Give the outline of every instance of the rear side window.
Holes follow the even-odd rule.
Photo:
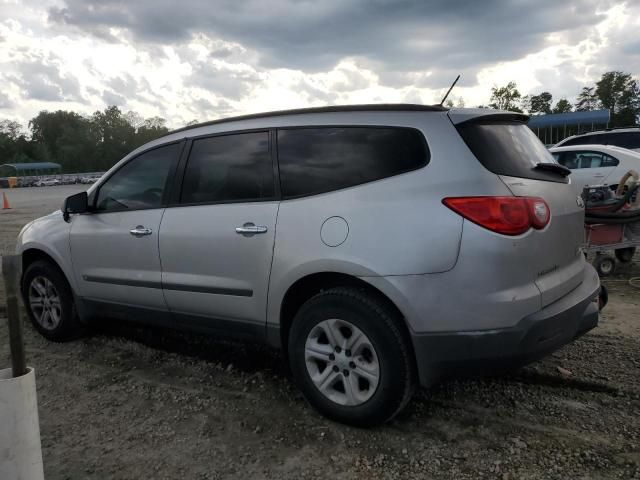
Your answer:
[[[609,144],[629,149],[640,149],[640,132],[624,132],[620,133],[611,135],[612,138],[608,142]]]
[[[554,158],[556,158],[559,163],[573,170],[578,169],[614,167],[618,165],[619,161],[615,158],[601,152],[585,151],[572,151],[570,152],[554,153]]]
[[[492,121],[490,122],[468,122],[457,125],[457,129],[467,145],[479,161],[490,171],[496,174],[524,178],[567,183],[568,179],[552,172],[535,168],[538,163],[556,163],[554,158],[533,132],[524,123],[511,121]]]
[[[181,202],[186,204],[255,201],[265,200],[274,198],[274,172],[270,153],[268,132],[251,132],[212,137],[194,140],[187,163],[182,187]]]
[[[284,198],[299,197],[337,190],[392,176],[421,168],[429,162],[429,152],[423,135],[415,129],[390,127],[323,127],[315,128],[278,129],[278,154],[282,194]]]

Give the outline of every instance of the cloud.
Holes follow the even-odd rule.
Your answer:
[[[237,100],[246,94],[254,85],[260,81],[260,77],[254,70],[249,67],[237,66],[218,63],[209,59],[209,61],[196,62],[192,65],[193,73],[186,80],[187,85],[199,87],[218,96],[227,98],[233,100]]]
[[[126,98],[112,90],[107,90],[103,92],[102,97],[104,101],[107,105],[112,106],[114,105],[120,107],[126,106],[127,102]]]
[[[314,105],[383,102],[438,103],[458,73],[463,76],[449,98],[463,98],[468,107],[488,103],[491,88],[515,80],[522,95],[548,90],[557,98],[566,97],[572,102],[582,86],[594,84],[603,72],[614,69],[640,76],[640,46],[636,37],[640,27],[640,3],[630,0],[539,0],[535,2],[504,0],[242,0],[135,0],[34,0],[0,2],[0,41],[0,69],[3,87],[0,102],[3,114],[26,121],[42,109],[69,109],[87,114],[113,103],[146,116],[163,116],[174,126],[194,119],[205,120],[230,115]]]
[[[14,107],[15,103],[6,93],[0,92],[0,109],[9,109]]]
[[[81,101],[82,97],[78,80],[70,74],[62,74],[59,67],[60,61],[55,56],[33,55],[29,54],[26,58],[15,63],[15,73],[7,76],[22,89],[25,96],[32,99],[46,101]]]
[[[446,70],[446,74],[427,77],[428,86],[441,87],[450,83],[452,72],[468,72],[490,63],[515,58],[544,47],[548,33],[559,31],[585,32],[603,19],[598,13],[614,3],[606,0],[514,2],[506,0],[489,0],[474,2],[459,0],[408,0],[380,1],[356,0],[295,1],[291,0],[250,1],[220,0],[214,5],[204,0],[144,0],[123,3],[119,0],[65,0],[64,6],[51,8],[48,15],[51,21],[77,27],[99,36],[113,28],[122,29],[139,41],[154,44],[169,44],[186,42],[196,33],[235,42],[259,53],[261,66],[265,68],[287,68],[315,72],[329,70],[345,57],[360,58],[377,66],[376,71],[401,72],[416,72],[428,70]],[[223,48],[217,52],[223,55],[229,52]],[[410,76],[396,78],[407,81]],[[474,75],[464,75],[468,80]]]

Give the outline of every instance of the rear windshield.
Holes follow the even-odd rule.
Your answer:
[[[559,174],[546,170],[534,169],[538,163],[557,163],[546,148],[526,124],[515,121],[499,121],[466,122],[456,126],[458,131],[467,145],[483,166],[495,174],[516,177],[556,182],[567,183],[569,179]]]

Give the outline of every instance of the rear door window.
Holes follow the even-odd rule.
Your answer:
[[[293,198],[337,190],[389,177],[421,168],[429,162],[429,153],[423,134],[416,129],[393,127],[309,127],[311,128],[278,129],[278,154],[281,186],[283,198]]]
[[[464,141],[479,161],[490,171],[499,175],[567,183],[567,178],[552,172],[535,168],[538,163],[555,163],[554,158],[529,127],[521,122],[511,120],[499,121],[494,120],[490,121],[465,122],[456,126]]]
[[[274,199],[275,195],[274,173],[269,144],[269,133],[265,131],[231,134],[193,140],[182,185],[181,203],[186,204],[240,202],[250,202]]]

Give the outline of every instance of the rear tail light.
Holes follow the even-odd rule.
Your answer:
[[[482,197],[454,197],[442,199],[443,204],[470,221],[497,233],[514,236],[527,232],[530,228],[543,229],[550,221],[550,210],[543,198],[533,197],[482,196],[481,196]]]

